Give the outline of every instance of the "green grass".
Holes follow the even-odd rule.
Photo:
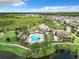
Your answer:
[[[0,39],[0,42],[6,42],[6,38],[10,38],[10,42],[9,43],[17,42],[16,41],[16,36],[15,32],[7,32],[7,33],[3,35]]]
[[[55,29],[55,28],[58,29],[66,27],[62,24],[57,23],[59,22],[52,21],[45,18],[39,17],[27,17],[26,15],[22,14],[19,15],[19,16],[16,14],[10,15],[12,14],[8,15],[7,13],[5,17],[5,15],[1,16],[0,17],[0,21],[1,25],[0,23],[0,29],[5,29],[5,30],[9,28],[9,29],[13,29],[17,28],[26,27],[26,26],[32,29],[34,26],[35,28],[35,24],[36,26],[43,23],[46,23],[51,27]],[[6,16],[7,16],[7,17],[6,18]],[[19,18],[16,18],[17,17]],[[11,25],[10,26],[10,24],[11,24]],[[52,25],[53,25],[53,26],[52,27]]]
[[[73,52],[78,51],[79,54],[79,45],[75,45],[63,44],[64,45],[58,44],[60,45],[55,45],[57,46],[56,49],[67,49]]]
[[[26,54],[29,52],[21,48],[13,46],[8,46],[0,45],[0,50],[5,51],[7,51],[15,54],[21,56],[26,57]]]
[[[7,51],[16,54],[16,55],[23,56],[23,57],[32,57],[32,58],[39,58],[40,57],[46,56],[49,55],[55,52],[55,45],[52,46],[50,47],[50,46],[45,48],[44,47],[39,49],[39,51],[38,50],[35,50],[36,51],[24,50],[25,49],[19,48],[19,47],[14,47],[14,46],[3,46],[3,45],[0,45],[0,50],[2,50],[2,51]],[[70,51],[75,52],[77,51],[79,53],[79,45],[66,45],[65,43],[64,45],[58,45],[59,48],[69,49]],[[43,49],[44,48],[44,49]],[[45,51],[45,52],[44,52]]]
[[[79,12],[56,12],[52,13],[45,13],[43,14],[52,15],[57,15],[68,16],[79,16]]]
[[[26,26],[28,26],[28,27],[33,25],[34,24],[38,24],[43,22],[44,18],[34,17],[19,17],[19,19],[17,19],[14,17],[15,18],[7,17],[8,18],[3,17],[5,18],[0,18],[0,22],[2,23],[3,22],[2,26],[0,26],[1,29],[10,28],[12,29],[15,28]],[[5,23],[9,22],[7,23],[9,23],[13,21],[14,19],[14,22],[10,25],[6,25],[8,26],[4,25],[3,27],[4,22],[2,21],[7,21]],[[17,16],[17,15],[16,14],[16,16]],[[8,22],[8,20],[9,20],[9,21]]]

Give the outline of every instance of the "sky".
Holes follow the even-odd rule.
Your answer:
[[[0,0],[0,12],[79,12],[79,0]]]

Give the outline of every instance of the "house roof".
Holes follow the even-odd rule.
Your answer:
[[[56,32],[57,36],[61,37],[65,37],[69,35],[69,33],[63,30],[57,30]]]

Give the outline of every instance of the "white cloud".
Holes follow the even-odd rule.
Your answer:
[[[13,6],[20,6],[26,4],[23,2],[17,2],[19,3],[14,3]]]
[[[20,6],[26,3],[23,2],[23,0],[0,0],[0,6],[11,5],[16,6]]]
[[[47,6],[42,8],[36,9],[32,9],[31,12],[79,12],[79,6],[50,6],[52,7]]]

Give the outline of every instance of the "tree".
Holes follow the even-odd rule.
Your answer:
[[[77,36],[79,37],[79,30],[76,35]]]
[[[6,41],[9,42],[11,41],[10,38],[6,38]]]
[[[17,36],[19,34],[16,30],[15,33]]]
[[[71,31],[73,33],[77,32],[76,31],[75,27],[74,26],[70,27],[72,28]]]

